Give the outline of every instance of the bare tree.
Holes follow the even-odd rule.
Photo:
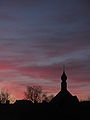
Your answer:
[[[54,97],[54,95],[52,93],[49,97],[48,95],[48,102],[50,102]]]
[[[8,102],[9,102],[9,95],[10,95],[8,91],[3,89],[1,89],[0,94],[0,102],[4,104]]]
[[[48,102],[48,97],[46,93],[42,94],[42,102]]]
[[[16,97],[14,95],[10,94],[8,98],[8,100],[10,104],[14,104],[16,101]]]
[[[36,102],[37,103],[41,102],[41,100],[42,88],[39,86],[27,86],[27,89],[25,93],[25,98],[28,100],[32,101],[34,104]]]
[[[42,97],[42,102],[50,102],[54,96],[53,95],[49,95],[49,97],[47,94],[43,94]]]

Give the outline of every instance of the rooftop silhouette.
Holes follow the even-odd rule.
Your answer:
[[[67,76],[65,70],[63,70],[63,72],[61,76],[61,89],[59,93],[48,103],[49,102],[36,103],[36,102],[34,103],[29,100],[15,100],[17,101],[13,104],[12,105],[7,102],[6,104],[1,104],[0,102],[0,118],[4,120],[8,119],[11,120],[23,120],[23,119],[25,120],[29,118],[30,119],[32,118],[33,120],[40,119],[38,120],[46,119],[44,120],[51,119],[49,120],[55,119],[55,120],[59,119],[66,120],[78,120],[78,117],[81,120],[90,120],[90,101],[79,102],[79,101],[77,97],[78,96],[74,96],[68,91],[67,86]]]

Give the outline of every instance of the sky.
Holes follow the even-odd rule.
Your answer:
[[[73,95],[77,95],[79,99],[86,99],[90,98],[90,1],[88,0],[30,0],[0,0],[0,89],[5,88],[18,99],[22,99],[24,96],[24,92],[28,85],[39,85],[49,94],[56,94],[60,91],[61,87],[60,85],[61,81],[61,76],[63,68],[63,65],[65,65],[66,71],[68,78],[67,83],[68,81],[68,89]]]

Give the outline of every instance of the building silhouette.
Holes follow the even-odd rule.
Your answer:
[[[73,96],[67,89],[67,81],[66,83],[67,79],[67,76],[65,72],[65,70],[63,70],[63,72],[61,76],[61,90],[51,101],[51,103],[57,106],[63,106],[63,107],[65,106],[76,105],[74,104],[79,103],[79,101],[77,97],[78,96]]]

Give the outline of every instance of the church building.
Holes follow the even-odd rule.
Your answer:
[[[67,89],[67,81],[66,83],[67,79],[67,76],[65,72],[65,70],[63,70],[63,72],[61,76],[61,90],[51,101],[52,104],[59,106],[61,105],[62,106],[70,105],[74,104],[79,103],[79,101],[77,97],[78,96],[73,96]]]

